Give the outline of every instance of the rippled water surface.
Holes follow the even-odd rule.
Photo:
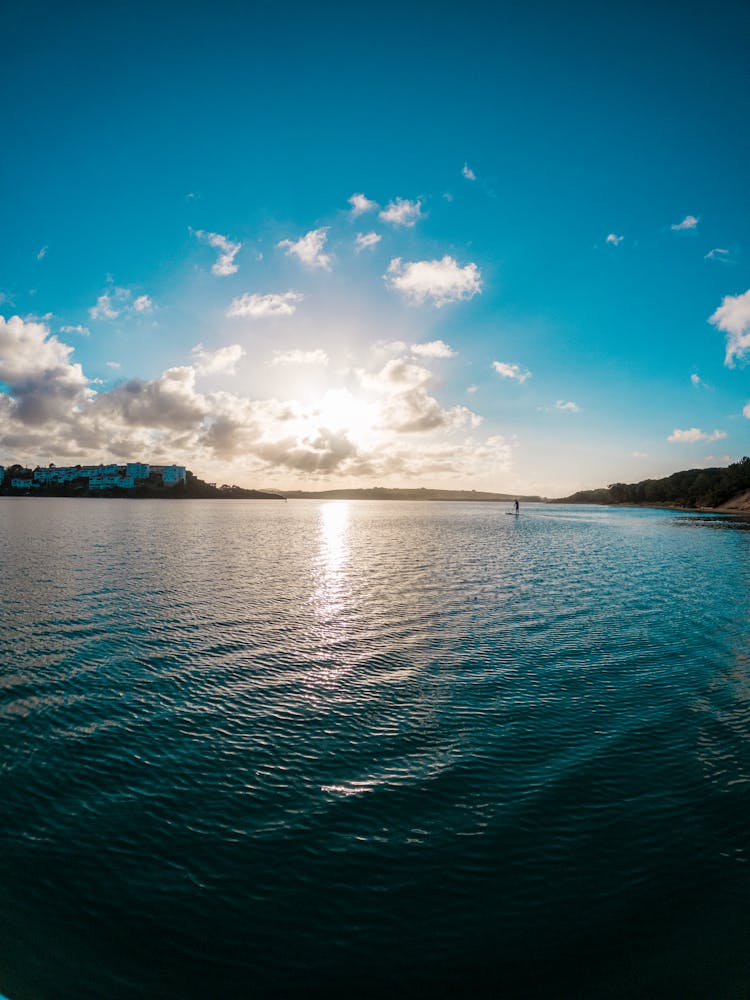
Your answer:
[[[529,506],[515,519],[501,505],[387,502],[118,501],[10,499],[0,501],[0,991],[15,1000],[341,996],[750,997],[750,574],[748,521],[662,511]]]

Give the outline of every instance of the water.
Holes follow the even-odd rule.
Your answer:
[[[0,501],[0,992],[16,1000],[317,996],[750,997],[750,606],[749,523],[735,519],[660,511],[528,506],[516,520],[501,505],[379,502],[109,501],[23,499]]]

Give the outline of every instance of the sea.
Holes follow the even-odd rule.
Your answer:
[[[11,1000],[220,1000],[273,997],[748,998],[750,987],[750,521],[739,517],[662,510],[523,504],[517,518],[505,504],[372,501],[195,501],[11,498],[0,500],[0,991]]]

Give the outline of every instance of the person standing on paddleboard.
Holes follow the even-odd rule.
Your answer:
[[[517,498],[514,502],[515,508],[515,513],[518,514],[519,512],[519,502]]]

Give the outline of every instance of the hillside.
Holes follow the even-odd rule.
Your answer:
[[[363,489],[345,489],[322,491],[291,491],[284,494],[288,499],[327,499],[372,500],[378,499],[395,500],[452,501],[508,502],[517,499],[523,502],[538,502],[544,499],[538,496],[522,496],[515,494],[498,493],[463,490],[419,489],[374,487]]]
[[[682,471],[660,479],[649,479],[633,484],[616,483],[604,488],[577,492],[571,496],[551,501],[558,503],[580,503],[641,505],[645,506],[662,505],[694,508],[698,507],[739,510],[750,509],[750,458],[744,457],[737,462],[723,468],[694,469]]]

